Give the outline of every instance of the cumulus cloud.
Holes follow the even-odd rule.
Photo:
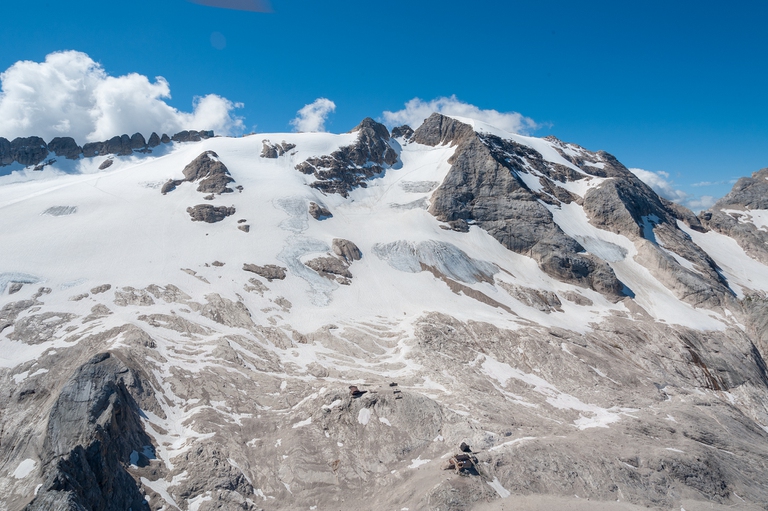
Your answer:
[[[243,105],[213,94],[194,99],[192,112],[182,112],[164,102],[171,97],[169,84],[163,77],[156,77],[154,83],[145,76],[134,73],[116,77],[108,75],[101,65],[93,61],[87,54],[74,51],[50,53],[43,62],[19,61],[0,74],[0,135],[10,139],[20,136],[38,135],[48,141],[57,136],[71,136],[80,143],[109,139],[115,135],[141,133],[147,136],[152,132],[173,134],[184,129],[211,129],[223,135],[235,134],[243,130],[243,121],[232,112]]]
[[[690,195],[676,188],[670,179],[669,173],[662,171],[653,172],[637,168],[628,169],[637,176],[641,180],[655,191],[659,195],[674,202],[682,203],[691,196]]]
[[[531,132],[539,127],[534,120],[516,112],[501,112],[491,109],[481,109],[476,106],[461,101],[453,94],[449,97],[440,97],[427,102],[417,97],[405,103],[405,108],[394,112],[388,111],[383,112],[384,123],[390,126],[394,126],[406,124],[415,129],[428,117],[435,112],[450,116],[455,116],[471,118],[480,121],[509,132],[525,134]]]
[[[326,98],[318,98],[313,102],[306,105],[297,112],[297,116],[290,123],[296,131],[303,132],[320,132],[325,131],[325,122],[329,114],[335,111],[336,106],[334,102]]]
[[[710,208],[718,200],[714,197],[709,195],[699,196],[692,195],[676,188],[674,184],[670,179],[669,173],[662,171],[653,172],[637,168],[630,168],[629,170],[650,187],[659,195],[667,199],[685,206],[695,212]]]
[[[685,205],[692,210],[696,212],[706,209],[710,208],[714,205],[717,200],[715,197],[709,195],[705,195],[697,198],[691,198],[686,201]]]

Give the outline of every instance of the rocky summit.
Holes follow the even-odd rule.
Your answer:
[[[550,137],[522,137],[473,120],[433,114],[419,126],[389,129],[369,117],[348,133],[278,133],[229,138],[191,130],[174,135],[125,135],[81,146],[72,138],[0,140],[0,510],[27,510],[497,510],[768,509],[768,168],[738,181],[730,194],[699,215],[660,197],[614,157]]]

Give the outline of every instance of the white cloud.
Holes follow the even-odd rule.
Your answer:
[[[395,112],[387,111],[383,112],[384,123],[390,126],[406,124],[415,129],[428,117],[435,112],[450,116],[455,116],[471,118],[512,133],[529,133],[539,127],[535,121],[516,112],[501,112],[491,109],[481,109],[476,106],[461,101],[453,94],[449,97],[441,97],[429,101],[425,101],[419,98],[415,98],[407,102],[404,109]]]
[[[718,199],[714,197],[709,195],[705,195],[698,198],[692,198],[686,201],[685,205],[692,210],[696,212],[706,209],[711,208]]]
[[[687,207],[695,212],[710,208],[717,200],[714,196],[706,195],[700,197],[692,195],[676,188],[670,178],[669,173],[662,171],[653,172],[637,168],[630,168],[629,170],[650,187],[659,195],[669,200]],[[697,186],[696,184],[691,186]]]
[[[325,131],[325,122],[329,114],[335,111],[336,106],[334,102],[326,98],[318,98],[313,102],[306,105],[297,112],[297,117],[290,121],[295,130],[301,132],[321,132]]]
[[[649,186],[659,195],[674,202],[682,203],[691,196],[683,191],[675,188],[673,183],[670,179],[669,173],[662,171],[654,172],[636,168],[628,169],[637,176],[642,181]]]
[[[211,129],[220,134],[235,134],[243,130],[242,119],[233,114],[233,109],[243,106],[213,94],[195,98],[192,112],[182,112],[164,102],[171,97],[169,82],[158,76],[153,83],[145,76],[134,73],[117,77],[108,75],[101,65],[93,61],[87,54],[74,51],[64,51],[48,54],[44,62],[18,61],[0,75],[0,136],[11,139],[20,136],[38,135],[48,141],[57,136],[70,136],[80,143],[105,140],[117,135],[139,132],[147,136],[154,131],[171,135],[185,129]]]

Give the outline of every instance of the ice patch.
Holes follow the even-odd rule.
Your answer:
[[[382,423],[386,425],[391,427],[392,426],[390,422],[387,418],[380,417],[379,420]]]
[[[18,479],[22,479],[27,477],[36,467],[37,463],[32,459],[24,459],[18,466],[12,474],[14,478]]]
[[[363,408],[359,411],[357,419],[359,423],[365,426],[367,425],[371,417],[371,410],[368,408]]]
[[[373,252],[392,267],[402,272],[417,273],[423,271],[422,264],[433,267],[443,274],[454,280],[470,284],[482,281],[492,281],[493,275],[498,272],[498,268],[490,262],[473,259],[453,244],[432,240],[415,243],[401,240],[386,244],[375,244],[372,248]]]
[[[310,417],[306,419],[297,423],[293,424],[292,428],[294,429],[309,425],[312,423],[312,418]]]
[[[408,466],[408,468],[415,469],[422,465],[429,463],[432,460],[428,459],[422,460],[420,456],[415,459],[410,460],[413,462]]]
[[[573,238],[583,246],[586,251],[608,262],[618,262],[624,260],[627,255],[627,250],[620,246],[604,240],[589,236],[584,236],[574,235]]]
[[[331,249],[326,243],[315,239],[297,235],[288,239],[287,244],[277,256],[278,260],[284,263],[292,274],[305,280],[310,286],[310,298],[313,304],[322,307],[330,304],[332,292],[340,286],[336,282],[322,276],[302,263],[301,257],[307,254],[322,252],[326,252]]]
[[[502,499],[509,497],[512,494],[502,486],[497,477],[494,477],[494,480],[486,483],[493,488]]]
[[[28,274],[13,272],[6,272],[4,273],[0,273],[0,295],[4,292],[8,284],[11,283],[32,284],[41,281],[38,277]]]

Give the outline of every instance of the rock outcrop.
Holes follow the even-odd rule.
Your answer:
[[[66,158],[67,159],[75,160],[79,158],[82,153],[82,149],[72,137],[57,137],[48,142],[48,150],[57,156]]]
[[[286,276],[286,268],[280,266],[269,264],[262,266],[247,263],[243,265],[243,270],[254,273],[264,278],[270,282],[273,280],[283,280]]]
[[[717,201],[713,207],[699,215],[702,224],[708,228],[731,237],[751,256],[764,264],[768,264],[768,233],[765,229],[765,219],[752,218],[761,211],[768,210],[768,167],[752,174],[752,176],[739,179],[729,194]]]
[[[274,159],[287,153],[296,147],[296,145],[283,141],[280,143],[274,144],[267,140],[263,140],[263,146],[262,151],[260,156],[263,158],[269,158]]]
[[[194,182],[199,181],[197,192],[212,194],[232,193],[234,190],[226,185],[234,181],[227,168],[219,159],[217,154],[213,151],[206,151],[200,155],[183,169],[184,179],[178,180],[170,180],[163,185],[160,192],[164,195],[173,190],[183,182]]]
[[[489,233],[508,249],[534,258],[543,270],[556,278],[577,283],[614,297],[621,296],[623,285],[604,261],[587,254],[579,243],[565,234],[553,220],[551,212],[539,202],[538,198],[518,175],[519,170],[512,159],[501,154],[502,149],[514,150],[518,147],[497,137],[482,139],[470,126],[439,114],[433,114],[413,135],[414,142],[428,145],[449,144],[458,146],[449,161],[452,166],[444,181],[433,193],[429,210],[437,219],[446,222],[471,221]]]
[[[7,139],[0,137],[0,166],[8,165],[15,162],[25,166],[29,166],[36,165],[44,161],[49,152],[48,147],[42,138],[34,136],[29,137],[19,137],[9,142]]]
[[[305,174],[313,175],[317,180],[310,185],[326,193],[337,193],[346,197],[351,190],[357,187],[366,187],[365,181],[382,172],[386,166],[393,166],[398,160],[398,154],[389,143],[390,136],[386,127],[370,118],[366,118],[350,132],[358,132],[358,140],[352,145],[343,147],[329,155],[310,158],[296,166],[296,169]]]
[[[348,240],[340,238],[334,238],[332,244],[332,249],[335,254],[343,259],[346,263],[350,264],[354,261],[362,259],[362,253],[356,244]]]
[[[200,131],[190,130],[185,130],[180,132],[173,135],[170,140],[174,142],[197,142],[205,139],[214,137],[214,132],[211,130],[204,130]],[[163,136],[167,138],[167,134]]]
[[[202,221],[208,223],[215,223],[223,220],[227,217],[235,214],[236,210],[234,207],[219,206],[215,206],[207,204],[202,204],[187,208],[187,210],[193,222],[194,221]]]
[[[124,510],[129,507],[135,510],[150,509],[136,482],[125,469],[133,452],[151,451],[152,441],[141,425],[141,411],[136,401],[151,397],[151,388],[144,384],[138,372],[110,353],[102,353],[94,357],[78,369],[62,390],[51,410],[42,451],[43,482],[33,501],[26,507],[27,511],[60,511],[78,509]]]
[[[309,202],[309,214],[317,220],[323,220],[333,217],[332,213],[324,206],[318,204],[314,202]]]

